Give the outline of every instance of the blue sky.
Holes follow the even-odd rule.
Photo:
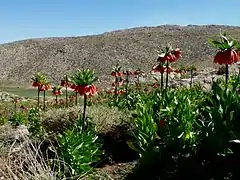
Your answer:
[[[120,0],[40,0],[2,0],[0,7],[0,43],[10,42],[12,41],[30,38],[46,37],[80,36],[85,35],[98,34],[109,31],[140,26],[155,26],[163,24],[177,24],[181,25],[196,24],[213,24],[240,25],[240,0],[200,0],[196,1],[192,0]]]

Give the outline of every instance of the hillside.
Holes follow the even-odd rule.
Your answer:
[[[29,81],[33,73],[39,71],[43,71],[50,77],[52,81],[58,81],[62,77],[64,73],[69,73],[74,71],[78,68],[87,67],[96,69],[102,80],[108,80],[104,77],[110,73],[111,69],[117,62],[126,67],[134,68],[139,67],[148,72],[152,66],[156,63],[157,53],[158,47],[165,44],[170,41],[173,45],[181,48],[183,57],[178,63],[190,64],[194,63],[201,67],[205,67],[212,66],[211,58],[215,50],[208,45],[207,38],[216,36],[220,31],[226,31],[239,40],[240,34],[240,27],[220,26],[215,25],[201,26],[190,25],[188,26],[164,25],[156,27],[142,27],[110,32],[99,35],[79,37],[48,38],[38,39],[31,39],[0,45],[0,80],[11,80],[20,82]]]

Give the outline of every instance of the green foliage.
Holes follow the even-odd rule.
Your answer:
[[[43,136],[43,130],[42,125],[40,119],[40,109],[38,108],[33,108],[29,110],[28,115],[28,129],[32,136],[40,137]]]
[[[118,95],[116,99],[114,95],[110,95],[109,97],[108,104],[110,107],[119,107],[117,108],[122,109],[135,110],[138,102],[141,100],[141,95],[142,97],[143,92],[138,91],[129,86],[127,95],[126,93]]]
[[[84,86],[93,84],[98,78],[95,74],[94,70],[90,69],[81,69],[83,70],[78,69],[76,73],[71,77],[71,81],[76,85],[84,85]]]
[[[24,112],[15,112],[12,117],[11,117],[9,121],[10,121],[10,123],[14,126],[24,125],[27,124],[27,114]]]
[[[86,130],[82,133],[81,134],[82,117],[81,119],[80,117],[75,126],[71,129],[66,130],[64,133],[59,135],[58,138],[59,146],[58,148],[60,155],[64,160],[72,169],[72,174],[75,176],[79,176],[85,173],[88,173],[91,169],[91,165],[96,162],[100,160],[100,156],[102,155],[101,147],[102,145],[99,141],[94,127],[93,124],[92,125],[88,119],[88,126]]]
[[[44,73],[40,72],[37,72],[37,73],[33,75],[31,79],[32,79],[32,81],[42,84],[46,84],[48,81],[48,80]]]
[[[132,134],[133,140],[128,143],[129,147],[138,152],[141,157],[140,164],[146,164],[149,166],[157,162],[165,163],[164,168],[168,162],[172,162],[172,157],[176,158],[173,164],[177,166],[180,162],[184,162],[187,158],[202,157],[200,161],[207,161],[213,163],[219,162],[219,157],[230,157],[235,151],[229,142],[236,143],[240,142],[240,124],[239,120],[240,116],[240,95],[239,91],[240,85],[240,76],[233,76],[227,84],[220,80],[212,84],[212,90],[209,92],[204,92],[199,85],[192,88],[169,89],[168,91],[158,91],[151,93],[140,101],[137,106],[136,113],[133,117],[134,119],[133,124],[135,128]]]
[[[225,32],[224,34],[220,33],[220,35],[221,41],[217,41],[212,39],[209,39],[208,42],[214,47],[223,51],[227,49],[234,49],[232,48],[240,49],[240,46],[237,40],[236,40],[231,37],[228,37],[227,39],[227,35]]]
[[[239,133],[240,129],[239,117],[240,108],[239,103],[240,105],[240,95],[238,90],[240,86],[239,81],[240,83],[240,76],[233,76],[227,84],[220,80],[213,82],[211,96],[209,96],[209,105],[207,108],[208,115],[206,116],[208,121],[205,124],[206,127],[205,130],[208,135],[206,140],[214,153],[218,153],[222,155],[226,155],[231,151],[228,146],[230,140],[240,139]]]
[[[130,148],[138,152],[141,158],[145,152],[150,148],[153,148],[153,146],[155,142],[157,129],[157,125],[154,121],[153,115],[152,100],[153,99],[148,99],[142,103],[138,103],[136,113],[133,114],[134,118],[133,123],[136,128],[134,132],[133,130],[132,136],[133,136],[135,141],[129,141],[128,144]]]
[[[199,114],[202,110],[204,106],[205,98],[204,93],[197,87],[190,89],[181,89],[165,91],[161,92],[157,91],[151,94],[140,103],[137,107],[134,124],[136,129],[133,135],[135,139],[135,144],[138,144],[139,148],[133,148],[135,149],[142,155],[146,149],[152,149],[156,146],[173,146],[176,150],[180,151],[184,151],[187,149],[193,150],[197,145],[197,140],[201,131],[200,119]],[[161,127],[160,120],[164,122],[164,127]],[[141,149],[142,151],[137,150],[137,149]],[[129,146],[132,148],[134,146]]]

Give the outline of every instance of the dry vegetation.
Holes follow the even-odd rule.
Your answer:
[[[111,69],[117,62],[126,67],[136,68],[139,67],[147,71],[156,62],[156,52],[159,46],[164,45],[169,41],[176,46],[181,48],[183,52],[183,57],[180,63],[188,64],[195,63],[199,67],[212,66],[210,59],[214,53],[214,49],[210,48],[207,42],[208,38],[219,34],[219,30],[226,31],[234,37],[238,39],[240,32],[240,28],[236,27],[220,26],[211,25],[207,26],[169,26],[147,27],[143,27],[124,30],[116,31],[94,36],[57,38],[32,39],[0,45],[0,80],[29,81],[29,77],[37,71],[43,71],[54,81],[59,81],[63,73],[71,72],[78,68],[84,67],[93,68],[101,75],[101,81],[105,82],[108,78],[103,76],[110,73]]]

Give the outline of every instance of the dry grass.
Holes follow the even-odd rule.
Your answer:
[[[110,108],[106,106],[102,106],[98,105],[99,106],[91,106],[87,108],[87,116],[93,119],[93,121],[96,125],[96,128],[98,132],[105,132],[109,130],[112,126],[117,125],[118,125],[125,122],[129,122],[129,118],[128,114],[118,110],[117,108]],[[71,126],[76,119],[77,119],[79,112],[82,113],[81,111],[78,111],[83,109],[83,107],[72,107],[65,109],[67,108],[52,109],[46,112],[42,113],[42,121],[46,129],[53,132],[60,132],[66,127]]]
[[[117,62],[126,67],[136,68],[139,67],[148,72],[156,60],[158,47],[165,44],[170,41],[175,46],[181,47],[183,53],[183,57],[179,63],[188,64],[195,63],[201,68],[212,66],[212,60],[210,60],[215,51],[207,42],[208,38],[219,34],[220,30],[229,32],[234,37],[238,38],[240,34],[240,27],[219,26],[209,25],[207,26],[169,26],[147,27],[142,27],[106,33],[101,35],[80,37],[53,38],[37,39],[32,39],[6,44],[0,46],[0,80],[27,81],[29,82],[31,75],[37,71],[43,71],[50,77],[52,81],[59,81],[63,74],[72,72],[77,68],[86,67],[95,69],[100,74],[101,80],[101,84],[109,79],[105,76],[110,74],[112,66],[115,66]]]
[[[26,134],[22,133],[22,139],[20,140],[16,138],[11,137],[10,133],[16,133],[16,129],[14,129],[10,126],[4,126],[6,127],[1,127],[0,134],[1,139],[0,143],[4,143],[5,141],[5,146],[0,147],[1,152],[0,155],[0,178],[5,179],[10,179],[17,180],[21,179],[38,180],[42,179],[45,180],[54,180],[61,176],[59,166],[60,162],[63,164],[57,155],[56,151],[50,143],[49,147],[52,147],[50,154],[48,147],[45,153],[43,152],[42,143],[36,141],[30,140]],[[47,155],[51,154],[51,158]],[[7,141],[11,142],[11,144],[6,142]]]
[[[28,138],[28,133],[22,134],[23,130],[19,127],[15,128],[10,125],[6,125],[4,126],[0,126],[0,178],[19,180],[17,179],[48,180],[52,180],[59,179],[60,172],[59,167],[59,163],[64,164],[59,157],[53,145],[49,144],[47,146],[42,144],[42,143]],[[87,110],[87,115],[93,118],[93,120],[96,124],[97,131],[100,133],[110,130],[112,126],[120,124],[129,119],[127,113],[122,112],[117,109],[98,105],[100,106],[90,106]],[[46,112],[42,112],[41,117],[42,122],[49,131],[56,132],[64,130],[64,126],[71,125],[76,120],[80,107],[71,107],[69,108],[52,109]],[[101,169],[93,174],[87,175],[85,174],[77,179],[114,179],[114,175],[107,171]],[[70,172],[71,168],[67,165],[65,165],[66,169],[64,170]],[[47,147],[51,146],[51,152]],[[124,175],[116,175],[121,177]],[[54,161],[55,165],[52,165]],[[45,146],[45,148],[41,147]]]

